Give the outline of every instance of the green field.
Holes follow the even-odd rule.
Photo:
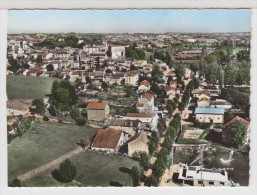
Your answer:
[[[148,61],[149,60],[151,55],[152,56],[155,54],[152,52],[145,51],[145,57]]]
[[[137,162],[127,157],[110,155],[105,155],[94,152],[87,151],[83,153],[75,156],[71,159],[75,166],[77,170],[77,175],[74,181],[67,184],[63,184],[57,181],[52,177],[50,171],[42,175],[29,180],[23,183],[23,186],[32,187],[45,187],[52,186],[54,187],[61,186],[110,186],[110,183],[114,182],[118,182],[124,186],[132,185],[132,180],[129,176],[129,174],[121,171],[120,168],[130,168],[134,165],[138,165]]]
[[[8,75],[7,78],[7,95],[8,99],[40,99],[45,97],[45,94],[49,94],[50,93],[52,84],[54,80],[59,80],[58,78],[50,77],[34,77],[30,76],[14,75]]]
[[[14,139],[8,146],[8,169],[9,181],[21,174],[32,169],[49,162],[70,151],[71,151],[78,146],[77,144],[81,138],[90,138],[96,134],[97,129],[86,127],[56,123],[43,122],[37,123],[20,138]]]

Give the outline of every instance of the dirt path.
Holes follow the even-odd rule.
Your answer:
[[[51,169],[52,169],[57,166],[62,162],[68,158],[70,158],[84,151],[83,150],[81,147],[77,147],[77,148],[63,155],[52,161],[34,169],[27,172],[18,176],[17,178],[21,181],[25,181],[30,179],[43,173]]]

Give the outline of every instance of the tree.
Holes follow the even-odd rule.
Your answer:
[[[178,105],[179,111],[183,111],[185,106],[183,102],[180,102]]]
[[[65,160],[65,161],[60,164],[59,169],[61,175],[63,179],[63,182],[66,183],[70,182],[76,177],[77,171],[75,167],[72,162],[68,159]]]
[[[54,66],[51,64],[50,64],[46,66],[47,71],[53,71],[54,70]]]
[[[140,161],[139,161],[141,166],[146,170],[150,164],[150,157],[147,153],[143,152],[141,153],[140,154]]]
[[[92,83],[92,82],[90,77],[86,76],[86,83]]]
[[[153,65],[152,76],[152,80],[153,82],[162,83],[163,79],[162,80],[163,75],[162,71],[161,71],[159,66],[157,65]]]
[[[224,70],[220,68],[219,73],[219,87],[221,90],[224,86]]]
[[[247,127],[240,122],[241,121],[236,121],[236,122],[230,125],[226,128],[226,130],[228,133],[228,134],[233,141],[238,147],[243,145],[245,143]]]
[[[128,97],[130,97],[133,93],[134,91],[132,86],[127,86],[125,90],[127,98]]]
[[[167,104],[166,107],[167,110],[169,115],[171,115],[174,111],[174,109],[172,105],[171,104]]]
[[[46,113],[45,112],[45,108],[46,109],[45,105],[42,99],[36,99],[32,101],[32,106],[35,106],[37,111],[38,112],[42,114]]]
[[[10,65],[10,67],[8,67],[8,69],[15,73],[19,70],[21,66],[20,65],[17,61],[18,60],[16,60],[12,58],[8,58],[8,61]]]
[[[140,177],[140,172],[137,166],[133,166],[131,169],[131,173],[130,173],[133,180],[133,186],[138,186],[140,181],[141,175]]]
[[[51,91],[52,93],[50,97],[50,103],[58,109],[62,111],[68,111],[71,107],[77,103],[78,99],[78,97],[75,90],[75,86],[73,85],[68,81],[63,81],[57,82],[59,81],[54,81],[52,87]]]
[[[112,70],[108,69],[107,68],[106,73],[112,73]]]
[[[152,174],[147,181],[147,185],[148,187],[153,186],[158,186],[159,182],[159,178]]]
[[[235,69],[232,67],[230,66],[226,68],[225,71],[225,78],[224,82],[225,80],[225,85],[234,85],[236,80],[236,78]]]

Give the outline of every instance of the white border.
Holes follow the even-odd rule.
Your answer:
[[[257,0],[156,0],[96,0],[0,0],[0,7],[6,9],[39,9],[37,8],[43,9],[47,9],[51,8],[56,9],[136,9],[143,9],[158,8],[162,9],[173,8],[257,8]]]
[[[257,48],[257,9],[252,9],[252,38],[251,42],[252,50],[251,61],[252,59],[251,80],[251,130],[251,139],[252,137],[250,156],[250,165],[251,167],[249,187],[231,188],[211,188],[207,187],[203,188],[199,188],[195,187],[191,188],[173,188],[169,187],[163,188],[123,188],[104,188],[100,187],[74,188],[22,188],[7,188],[7,142],[6,138],[7,134],[6,127],[6,117],[5,113],[6,107],[6,76],[5,72],[6,64],[6,53],[7,41],[6,37],[7,29],[7,10],[0,10],[0,87],[1,91],[0,100],[0,108],[2,112],[0,116],[1,125],[0,144],[0,194],[7,195],[20,194],[55,195],[60,193],[63,195],[74,193],[79,194],[119,194],[124,193],[128,194],[141,193],[153,194],[160,193],[166,194],[173,193],[178,193],[181,195],[196,194],[203,195],[208,194],[241,195],[245,194],[250,195],[257,195],[256,176],[256,170],[257,159],[256,142],[257,134],[254,127],[257,127],[257,108],[256,104],[257,90],[254,86],[257,82],[257,62],[256,64],[257,56]],[[39,1],[35,0],[31,1],[11,0],[1,0],[0,4],[0,8],[14,8],[18,9],[27,8],[38,8],[42,9],[53,8],[67,9],[78,8],[82,9],[89,8],[101,9],[130,8],[198,8],[257,8],[257,2],[254,0],[234,1],[230,0],[225,1],[215,0],[206,0],[202,1],[188,0],[184,1],[180,0],[176,1],[158,0],[141,0],[142,3],[135,3],[135,0],[89,0],[85,1],[79,0],[51,0]]]

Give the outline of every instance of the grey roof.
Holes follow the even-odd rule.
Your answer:
[[[214,108],[210,107],[204,108],[197,107],[195,110],[195,114],[213,114],[224,115],[224,108]]]

